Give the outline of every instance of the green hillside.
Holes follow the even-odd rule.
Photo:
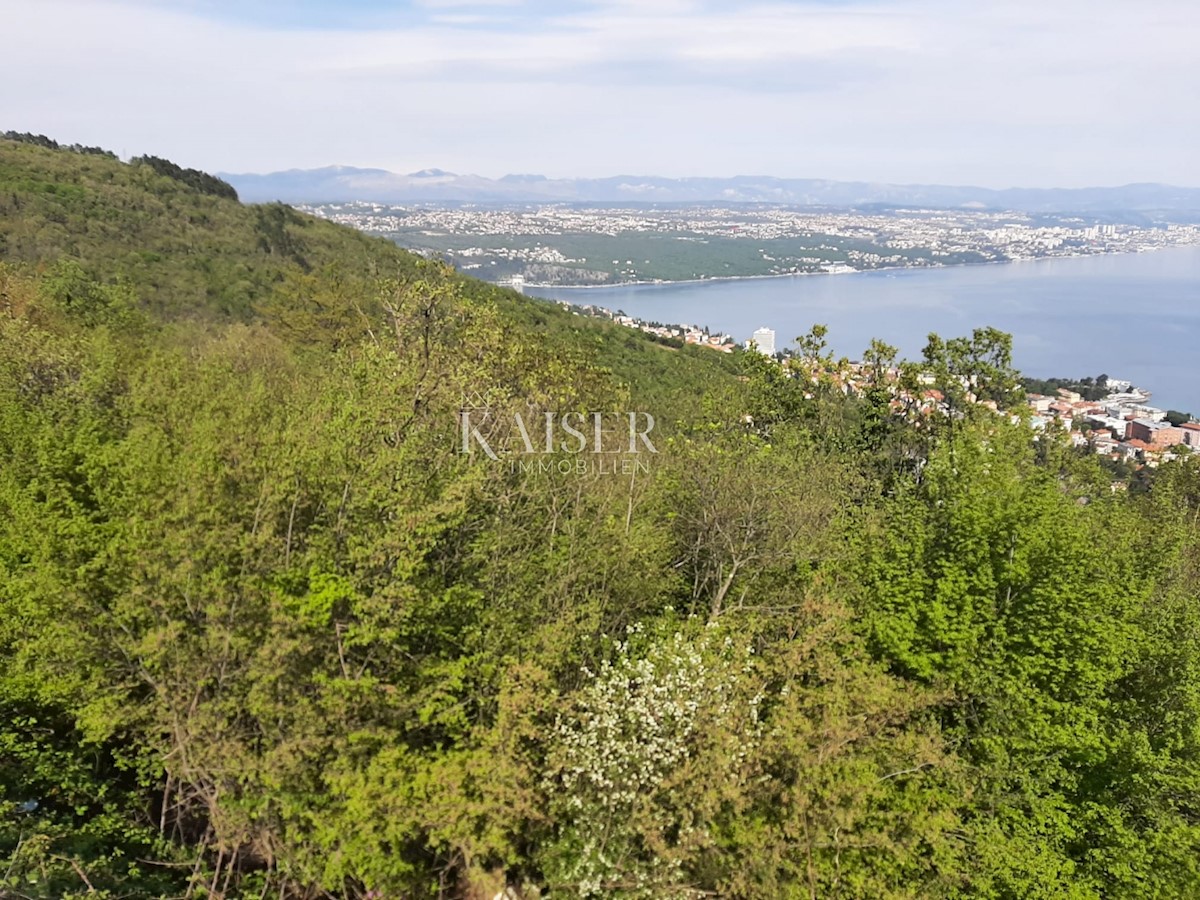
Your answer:
[[[77,262],[91,279],[130,287],[139,307],[158,321],[191,318],[217,322],[265,320],[294,343],[331,344],[360,329],[363,317],[381,314],[376,290],[379,279],[420,280],[420,258],[397,248],[394,244],[301,213],[281,204],[247,205],[160,172],[177,166],[150,156],[125,164],[95,147],[81,152],[0,138],[0,260],[46,269],[67,259]],[[644,380],[651,391],[692,380],[715,362],[691,348],[681,355],[665,353],[645,335],[595,323],[584,323],[555,306],[518,300],[515,294],[473,279],[450,277],[463,297],[496,305],[513,327],[550,333],[610,367],[627,380],[634,369],[653,371],[657,377]]]
[[[815,328],[793,363],[673,346],[469,279],[375,239],[274,206],[241,206],[217,180],[153,157],[128,165],[97,150],[0,140],[0,896],[20,898],[485,898],[920,898],[1187,898],[1200,890],[1200,465],[1186,457],[1116,487],[1093,459],[967,399],[968,391],[1004,405],[1020,394],[1006,336],[985,329],[965,339],[931,339],[926,358],[892,381],[890,349],[876,343],[858,392]]]

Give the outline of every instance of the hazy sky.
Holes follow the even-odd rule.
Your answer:
[[[1020,186],[1076,186],[1151,181],[1200,186],[1200,2],[1196,0],[902,0],[740,3],[681,0],[599,0],[587,3],[484,0],[0,0],[4,37],[0,61],[0,129],[43,132],[61,141],[97,144],[126,155],[148,152],[207,170],[241,172],[341,164],[409,171],[432,166],[496,177],[511,172],[593,176],[618,174],[701,175],[761,174],[853,180]]]

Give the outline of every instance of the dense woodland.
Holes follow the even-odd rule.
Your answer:
[[[930,415],[896,405],[889,347],[869,348],[876,377],[860,396],[843,393],[819,328],[804,339],[793,371],[758,355],[675,347],[502,290],[281,205],[246,206],[180,169],[25,141],[0,141],[0,896],[22,898],[482,898],[783,898],[1188,898],[1200,895],[1200,467],[1186,459],[1163,466],[1136,491],[1119,489],[1096,462],[966,399],[963,384],[1003,405],[1021,394],[1005,336],[988,330],[931,343],[916,368],[934,374],[950,413]],[[503,411],[650,411],[658,423],[649,471],[628,475],[528,473],[459,449],[458,412],[468,393]]]

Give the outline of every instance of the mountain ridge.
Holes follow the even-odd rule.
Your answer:
[[[415,202],[488,203],[522,202],[751,203],[843,207],[881,205],[1021,210],[1031,212],[1200,211],[1200,189],[1147,182],[1083,188],[988,188],[964,185],[894,184],[881,182],[783,178],[761,175],[675,178],[622,174],[600,178],[552,178],[532,173],[508,174],[496,179],[429,168],[405,175],[375,168],[333,166],[266,173],[218,173],[249,202],[278,200],[294,203],[337,202],[359,200],[393,203]]]

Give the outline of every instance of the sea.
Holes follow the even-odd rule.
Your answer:
[[[827,325],[829,346],[838,355],[859,359],[873,337],[898,347],[903,358],[918,359],[931,331],[945,337],[968,335],[977,327],[992,326],[1013,334],[1013,362],[1024,374],[1040,378],[1106,375],[1128,380],[1152,393],[1154,406],[1200,414],[1200,245],[1139,253],[1100,255],[930,269],[900,269],[830,275],[808,275],[589,288],[526,287],[526,294],[578,304],[593,304],[645,320],[701,326],[745,342],[760,326],[775,330],[777,348],[782,348],[818,323]]]

